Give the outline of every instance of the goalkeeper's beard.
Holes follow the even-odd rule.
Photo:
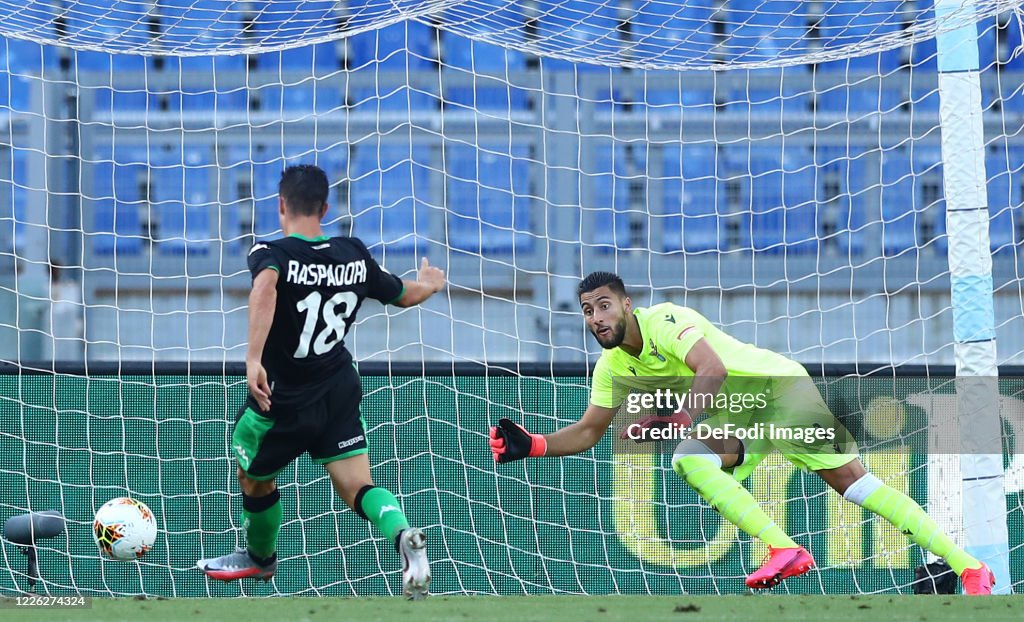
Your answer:
[[[592,334],[603,349],[613,349],[621,345],[624,339],[626,330],[626,322],[623,316],[615,325],[611,330],[611,334],[604,339],[599,335],[597,331],[591,330]]]

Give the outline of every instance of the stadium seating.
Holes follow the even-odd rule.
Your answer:
[[[277,85],[265,86],[252,92],[252,96],[259,102],[258,110],[262,112],[279,113],[286,118],[300,118],[316,114],[321,114],[340,109],[344,103],[340,91],[320,83],[307,82],[296,85],[281,86]]]
[[[816,169],[815,190],[815,199],[819,207],[819,246],[825,252],[836,252],[846,254],[855,254],[863,252],[865,248],[867,209],[864,199],[866,191],[864,156],[858,152],[851,153],[846,147],[819,147],[813,151]]]
[[[408,72],[436,70],[437,34],[434,28],[418,22],[404,21],[383,28],[362,33],[349,37],[348,68],[355,69],[363,68],[364,73],[377,73],[378,83],[372,87],[358,87],[350,90],[349,99],[357,111],[372,113],[380,111],[435,110],[439,107],[439,99],[432,94],[408,87]]]
[[[766,77],[772,79],[765,82],[776,84],[770,87],[760,86],[764,82],[754,82],[752,86],[747,86],[731,90],[728,95],[725,107],[726,112],[748,115],[767,115],[771,116],[808,114],[811,109],[814,94],[804,86],[799,86],[791,79],[796,74],[803,73],[803,69],[787,68],[783,70],[777,69],[765,69],[749,71],[747,75],[751,78]]]
[[[885,113],[899,110],[906,99],[897,87],[887,86],[876,80],[859,81],[854,85],[845,84],[821,90],[816,95],[816,110],[825,112],[848,113],[854,118],[864,113],[876,112]]]
[[[296,41],[328,34],[337,22],[334,0],[261,0],[250,4],[255,15],[254,30],[256,38],[268,45],[292,44]],[[256,55],[255,61],[257,70],[284,71],[305,71],[310,74],[323,75],[343,68],[343,58],[338,52],[338,45],[332,42],[326,42]]]
[[[446,87],[443,99],[446,104],[454,104],[478,109],[505,110],[525,110],[530,106],[527,91],[513,87],[508,78],[508,73],[526,70],[526,57],[522,52],[511,51],[496,45],[480,42],[445,31],[442,35],[442,47],[441,52],[445,74],[462,77],[466,81],[472,76],[472,85]]]
[[[228,42],[234,40],[230,47],[242,47],[236,37],[242,30],[247,13],[245,12],[246,2],[236,0],[160,0],[156,8],[156,13],[159,17],[161,30],[159,38],[161,47],[168,49],[187,49],[195,51],[209,51],[226,49]]]
[[[584,216],[590,221],[591,239],[584,238],[584,242],[605,251],[618,250],[638,250],[649,247],[648,231],[633,231],[634,224],[647,219],[648,208],[647,195],[636,196],[631,190],[631,184],[644,182],[646,167],[642,150],[633,150],[631,155],[623,144],[595,146],[592,152],[582,156],[582,165],[580,179],[580,200]]]
[[[311,163],[315,164],[325,171],[330,185],[330,193],[328,199],[329,208],[322,225],[325,234],[332,236],[349,235],[349,227],[344,218],[348,213],[346,208],[347,184],[349,165],[349,145],[345,142],[340,142],[319,150],[314,154],[308,154],[288,163]]]
[[[448,147],[445,156],[445,169],[447,180],[447,239],[450,247],[474,253],[493,254],[527,250],[531,240],[527,233],[533,201],[529,191],[528,149],[524,147],[512,147],[510,154],[508,147],[495,144],[478,146],[456,145]]]
[[[93,238],[93,252],[103,255],[115,254],[120,255],[138,254],[143,248],[143,233],[139,210],[144,208],[146,198],[144,191],[148,183],[148,154],[145,148],[131,147],[113,151],[113,161],[103,159],[111,157],[108,151],[96,156],[95,159],[83,161],[82,181],[87,192],[84,200],[87,209],[93,209],[93,227],[96,234]]]
[[[713,34],[711,17],[714,12],[712,0],[697,0],[681,5],[661,0],[633,0],[633,10],[629,22],[632,41],[626,54],[639,61],[665,59],[667,55],[676,60],[693,59],[699,62],[705,62],[711,58],[715,40]],[[661,113],[677,114],[680,107],[705,106],[708,112],[714,101],[713,90],[681,86],[679,72],[665,72],[649,71],[647,75],[657,79],[642,92],[633,94],[630,101],[647,103],[649,111]],[[659,75],[675,79],[676,84],[665,88],[664,83],[672,84],[673,80],[658,79]]]
[[[272,238],[281,236],[278,212],[279,208],[277,186],[286,163],[279,151],[259,148],[252,150],[240,148],[232,151],[231,161],[244,163],[235,174],[249,180],[253,201],[253,211],[251,222],[252,232],[258,238]]]
[[[728,37],[725,49],[725,60],[729,62],[758,62],[802,54],[806,48],[807,18],[806,3],[796,0],[733,0],[728,4],[727,23]],[[802,64],[798,69],[807,69]]]
[[[427,234],[428,216],[426,205],[429,194],[429,179],[430,151],[417,145],[368,143],[355,144],[349,186],[349,210],[354,222],[354,234],[364,240],[371,249],[386,248],[387,252],[414,252],[417,248],[417,239]]]
[[[822,3],[823,16],[820,21],[820,33],[825,49],[835,48],[863,42],[887,33],[898,32],[901,28],[904,2],[893,0],[857,1],[843,0]],[[902,63],[903,51],[898,48],[884,52],[823,63],[818,68],[828,71],[858,71],[887,73],[899,68]]]
[[[633,0],[634,11],[629,19],[632,42],[628,53],[639,61],[664,59],[669,55],[673,59],[681,60],[689,58],[706,61],[712,57],[712,51],[715,41],[713,31],[712,16],[715,11],[713,0],[695,0],[684,3],[675,3],[665,0]]]
[[[77,2],[68,6],[69,10],[65,17],[69,45],[83,44],[114,43],[127,36],[136,41],[150,39],[146,17],[148,7],[145,3],[134,0],[112,0],[104,3]],[[139,55],[119,54],[114,55],[91,51],[78,51],[74,55],[78,71],[118,72],[125,71],[144,71],[147,66],[147,58]]]
[[[1024,224],[1021,220],[1021,209],[1024,205],[1024,152],[1019,147],[1008,151],[1001,149],[990,152],[986,159],[986,167],[988,179],[988,201],[990,213],[990,247],[995,252],[1009,252],[1014,250],[1015,244],[1021,241],[1018,229],[1024,229]]]
[[[210,184],[211,167],[209,158],[205,150],[192,148],[186,150],[158,148],[151,156],[152,169],[151,174],[152,205],[159,224],[158,251],[169,254],[204,253],[209,251],[211,237],[210,214],[211,201]]]
[[[815,201],[815,174],[811,151],[806,147],[777,146],[725,147],[727,162],[739,162],[748,169],[749,183],[745,180],[743,186],[750,194],[742,196],[743,204],[749,205],[752,249],[759,251],[797,253],[816,252],[818,240],[817,221],[817,207]]]
[[[946,246],[945,229],[945,208],[942,191],[941,158],[939,148],[921,147],[910,153],[900,148],[884,150],[881,155],[881,201],[883,252],[887,255],[896,255],[912,249],[926,246],[936,252],[943,252]]]
[[[722,183],[718,176],[718,161],[716,147],[707,145],[668,145],[662,148],[662,174],[651,181],[660,187],[663,219],[662,249],[667,252],[685,251],[690,253],[720,249],[719,215],[717,208]]]
[[[609,2],[599,4],[586,0],[579,2],[568,1],[555,4],[543,4],[539,7],[540,13],[537,17],[535,34],[540,48],[550,50],[560,50],[579,58],[609,58],[622,53],[622,44],[618,27],[620,20],[617,4]],[[574,64],[568,61],[544,58],[545,68],[551,71],[609,71],[606,67],[591,63]],[[527,31],[528,38],[534,33]]]

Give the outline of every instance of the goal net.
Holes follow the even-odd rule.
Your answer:
[[[979,0],[936,9],[932,1],[642,0],[0,0],[0,456],[0,517],[57,509],[67,520],[64,534],[39,543],[40,591],[56,594],[176,596],[399,593],[399,561],[391,545],[335,497],[323,471],[304,457],[279,477],[284,509],[279,571],[271,583],[220,585],[193,568],[196,559],[226,553],[239,543],[241,504],[229,451],[231,424],[245,393],[247,250],[254,241],[278,236],[276,183],[285,165],[317,163],[332,181],[326,232],[359,235],[388,270],[409,277],[424,255],[447,272],[449,288],[419,309],[364,307],[346,342],[360,365],[374,479],[397,494],[411,520],[428,532],[436,593],[736,593],[764,553],[685,487],[660,453],[618,454],[608,439],[577,457],[495,466],[486,444],[487,427],[505,415],[540,433],[577,421],[588,401],[589,369],[600,349],[585,332],[574,291],[579,277],[595,270],[618,271],[639,306],[670,300],[694,308],[732,335],[807,364],[837,415],[856,429],[867,465],[886,482],[909,493],[963,542],[959,457],[931,441],[954,409],[952,381],[966,311],[950,297],[957,234],[946,223],[954,172],[982,199],[988,238],[974,236],[976,256],[991,261],[992,313],[1000,366],[1024,364],[1019,244],[1024,240],[1024,10],[1017,0]],[[771,458],[746,484],[782,526],[815,553],[819,569],[778,589],[804,593],[912,592],[915,567],[928,561],[909,541],[779,458]],[[946,57],[978,48],[980,100],[952,119],[980,119],[982,138],[974,167],[951,166],[937,40],[970,30]],[[95,509],[118,495],[139,498],[154,510],[161,530],[156,547],[136,563],[100,560],[89,530]],[[1024,476],[1013,450],[1024,384],[1010,374],[999,385],[1008,451],[1005,513],[990,518],[1009,525],[1009,588],[1024,580]],[[1,543],[0,595],[26,590],[25,561],[15,544]]]

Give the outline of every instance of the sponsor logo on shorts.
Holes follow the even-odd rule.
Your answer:
[[[362,434],[347,440],[338,443],[338,449],[344,449],[364,440],[364,436]]]

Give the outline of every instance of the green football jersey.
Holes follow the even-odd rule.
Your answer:
[[[671,303],[663,303],[647,308],[635,308],[634,312],[645,345],[641,354],[636,358],[618,347],[604,350],[594,369],[589,402],[597,406],[617,409],[630,389],[652,390],[656,388],[673,388],[661,380],[667,378],[692,379],[694,372],[684,363],[688,352],[700,339],[704,339],[721,359],[732,382],[727,381],[720,391],[728,392],[731,387],[751,387],[750,383],[744,384],[740,379],[747,378],[755,382],[757,378],[803,377],[808,375],[802,365],[780,354],[735,339],[716,327],[706,318],[692,309]]]

